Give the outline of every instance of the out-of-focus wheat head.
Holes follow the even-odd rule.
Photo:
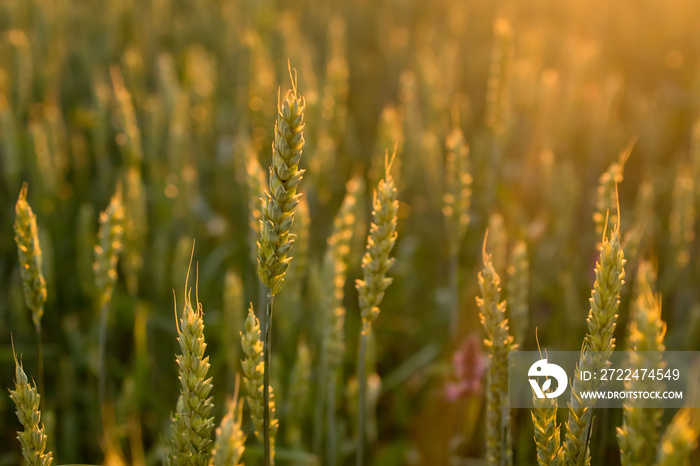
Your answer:
[[[264,375],[263,346],[259,321],[255,316],[252,304],[251,303],[246,320],[244,332],[241,332],[241,344],[246,357],[242,362],[243,380],[247,395],[246,400],[250,410],[251,419],[255,428],[255,434],[259,441],[263,442],[264,414],[264,396],[263,379]],[[274,461],[274,441],[278,426],[278,421],[274,419],[275,409],[272,387],[270,387],[270,440],[272,461]]]
[[[246,436],[241,428],[243,410],[239,399],[235,396],[228,401],[226,413],[222,419],[219,426],[216,430],[216,439],[213,446],[211,459],[209,466],[242,466],[241,459],[245,449]]]
[[[278,104],[278,115],[275,127],[275,136],[272,148],[272,162],[269,172],[269,192],[266,192],[262,200],[262,215],[258,245],[258,274],[273,296],[281,289],[286,270],[292,258],[288,255],[294,242],[294,235],[289,233],[301,194],[297,194],[297,189],[305,171],[298,167],[304,145],[303,135],[305,100],[297,92],[295,80],[293,78],[293,87],[286,95],[282,103]]]
[[[469,148],[460,129],[455,127],[446,138],[445,189],[443,196],[443,213],[446,217],[449,247],[452,254],[458,254],[459,246],[465,235],[470,220],[469,207],[470,209],[472,179],[469,156]]]
[[[507,289],[509,320],[514,338],[514,342],[520,346],[523,344],[528,327],[529,311],[529,264],[527,244],[523,240],[519,240],[514,246],[511,253],[511,264],[507,267],[508,277]]]
[[[514,38],[513,29],[509,21],[504,18],[497,18],[494,23],[493,29],[494,35],[494,43],[487,85],[485,123],[494,133],[499,134],[506,130],[510,117],[510,83],[511,69],[513,64],[514,48],[513,44]]]
[[[27,184],[25,183],[22,188],[15,209],[16,216],[14,225],[15,241],[17,245],[25,303],[32,313],[32,320],[37,328],[41,328],[41,321],[47,296],[46,282],[42,270],[42,253],[39,241],[36,217],[31,207],[27,201]]]
[[[344,290],[349,262],[349,258],[355,225],[358,214],[357,210],[359,206],[357,202],[358,196],[364,187],[364,181],[359,177],[354,177],[347,183],[345,196],[339,210],[334,219],[332,234],[328,238],[326,251],[323,259],[322,274],[326,279],[323,294],[324,309],[329,315],[329,321],[324,333],[323,347],[328,359],[329,366],[332,368],[341,363],[344,351],[345,311],[343,304]]]
[[[296,360],[292,369],[289,384],[287,399],[287,415],[285,425],[285,437],[287,444],[296,448],[301,448],[303,445],[302,441],[304,432],[303,424],[305,415],[310,409],[309,398],[311,382],[311,375],[312,361],[308,346],[302,338],[298,343]]]
[[[690,460],[692,452],[697,448],[699,432],[697,419],[693,419],[691,410],[687,408],[682,408],[676,414],[666,429],[661,439],[657,455],[656,466],[690,466]]]
[[[690,247],[695,237],[695,219],[696,215],[695,206],[695,180],[692,174],[691,168],[685,164],[680,164],[678,170],[672,192],[672,202],[669,223],[670,240],[672,245],[676,268],[683,268],[689,263],[691,255]]]
[[[262,167],[259,162],[257,152],[251,143],[247,143],[245,150],[246,181],[248,200],[248,213],[250,228],[250,233],[251,253],[255,262],[257,255],[257,239],[260,233],[261,215],[261,208],[260,195],[264,192],[264,188],[267,183],[267,177]]]
[[[647,268],[651,267],[650,263],[642,262],[639,266],[637,276],[637,284],[639,291],[630,327],[628,343],[630,358],[630,369],[634,374],[638,370],[652,370],[663,369],[667,366],[659,354],[665,350],[664,340],[666,325],[661,319],[661,300],[655,296],[648,278]],[[623,425],[617,431],[622,466],[632,466],[645,463],[656,456],[656,450],[659,438],[659,430],[663,409],[644,407],[643,400],[632,399],[624,402],[623,409]],[[663,383],[643,379],[625,381],[625,389],[629,391],[652,391],[663,390]]]
[[[600,177],[597,192],[596,210],[593,215],[593,219],[595,226],[595,230],[598,235],[602,235],[606,225],[616,225],[618,222],[618,214],[616,207],[618,200],[617,187],[623,180],[625,163],[630,156],[636,142],[636,138],[633,138],[619,155],[618,160],[612,163],[604,173]]]
[[[124,229],[125,212],[122,200],[122,192],[121,185],[117,185],[116,193],[112,197],[110,203],[105,211],[101,213],[99,221],[100,225],[98,236],[98,243],[95,247],[95,261],[93,267],[95,274],[95,280],[100,308],[110,301],[117,278],[117,265],[123,245],[122,241]]]

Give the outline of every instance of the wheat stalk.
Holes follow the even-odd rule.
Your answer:
[[[471,188],[472,180],[469,156],[469,147],[466,143],[462,131],[456,126],[447,137],[446,142],[445,191],[443,195],[443,212],[446,221],[449,250],[449,277],[452,294],[451,326],[454,338],[459,330],[458,318],[459,314],[459,260],[460,246],[466,232],[470,219],[469,211],[471,196]]]
[[[325,278],[322,289],[323,329],[318,384],[319,400],[316,404],[314,428],[314,451],[319,454],[323,424],[323,409],[327,412],[328,461],[331,465],[337,463],[337,428],[335,420],[336,401],[336,389],[339,369],[342,363],[345,347],[345,319],[346,311],[343,305],[344,290],[347,274],[349,258],[359,206],[357,200],[359,194],[365,185],[360,177],[354,177],[346,184],[346,194],[334,219],[333,229],[327,241],[327,247],[324,254],[321,275]]]
[[[272,162],[269,172],[269,190],[262,199],[262,216],[258,245],[258,274],[266,289],[266,308],[264,324],[264,395],[265,399],[264,420],[264,465],[269,466],[273,463],[270,443],[270,369],[272,314],[274,297],[281,289],[286,271],[292,258],[289,254],[293,245],[295,236],[290,231],[301,195],[296,192],[304,173],[299,164],[305,142],[303,136],[305,99],[297,93],[297,77],[292,77],[290,67],[290,75],[292,82],[292,89],[287,93],[283,102],[278,104],[278,114],[275,126],[275,138],[272,148]]]
[[[15,206],[15,219],[14,228],[20,266],[20,272],[25,302],[32,315],[32,319],[37,332],[37,350],[39,377],[39,390],[44,393],[42,329],[41,321],[47,296],[46,282],[44,278],[42,267],[42,252],[39,241],[36,217],[31,207],[27,201],[27,193],[28,187],[26,183],[22,187],[18,200]]]
[[[510,437],[510,417],[507,406],[508,378],[508,352],[518,347],[513,342],[513,338],[509,333],[509,323],[505,316],[506,308],[506,302],[500,300],[501,291],[500,284],[500,278],[496,271],[491,257],[486,251],[487,234],[484,239],[482,254],[484,267],[478,274],[478,281],[482,296],[476,298],[480,311],[480,319],[486,333],[484,344],[485,350],[489,356],[490,363],[488,372],[487,393],[486,432],[487,449],[486,456],[487,463],[493,465],[512,464],[512,441]]]
[[[616,324],[620,293],[624,280],[624,254],[620,244],[618,224],[610,236],[604,235],[600,248],[600,258],[595,267],[595,280],[590,300],[590,309],[587,321],[588,332],[585,338],[579,361],[577,365],[572,385],[566,436],[563,448],[566,463],[576,465],[590,462],[588,447],[594,402],[589,400],[581,400],[580,392],[597,390],[601,382],[597,380],[583,381],[580,375],[582,371],[598,372],[606,367],[615,345],[613,334]]]
[[[121,185],[118,184],[115,193],[112,197],[106,210],[100,214],[98,239],[98,243],[95,247],[95,261],[93,267],[95,275],[96,290],[98,295],[98,306],[100,313],[98,344],[99,370],[98,393],[100,406],[104,405],[105,395],[106,372],[105,361],[105,353],[107,333],[107,325],[109,314],[109,304],[117,278],[117,265],[123,246],[122,239],[123,235],[125,214],[122,199]]]
[[[396,230],[399,203],[397,199],[397,190],[393,179],[390,173],[392,163],[397,153],[389,160],[387,151],[385,158],[385,176],[379,182],[373,198],[373,219],[367,241],[366,251],[362,259],[363,279],[356,281],[362,320],[359,356],[358,373],[359,393],[356,465],[362,466],[364,461],[365,415],[367,381],[365,371],[367,339],[372,327],[372,323],[376,320],[380,312],[379,306],[384,296],[385,291],[393,280],[385,275],[396,260],[389,256],[396,242],[397,234]]]

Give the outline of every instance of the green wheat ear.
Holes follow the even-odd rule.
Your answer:
[[[366,251],[362,259],[363,279],[356,282],[363,325],[363,333],[369,332],[373,323],[379,315],[380,310],[378,306],[382,300],[386,289],[392,282],[392,278],[386,277],[388,270],[393,266],[395,259],[390,256],[398,235],[396,231],[397,224],[399,203],[397,199],[397,190],[393,178],[390,173],[391,165],[393,161],[389,161],[387,152],[385,165],[386,171],[385,177],[380,181],[374,193],[373,208],[373,219],[367,241]]]
[[[295,80],[293,80],[293,87],[286,95],[283,102],[278,105],[278,113],[274,132],[275,136],[272,148],[272,163],[269,170],[269,190],[262,199],[260,234],[258,244],[258,275],[274,297],[282,287],[286,270],[292,258],[289,256],[295,237],[290,231],[301,195],[296,193],[305,170],[298,168],[305,142],[303,134],[305,102],[304,98],[297,93]]]
[[[255,434],[259,441],[263,442],[264,420],[264,396],[263,379],[264,375],[263,350],[264,345],[261,336],[260,324],[255,314],[251,303],[245,323],[245,331],[241,333],[241,344],[246,357],[242,362],[244,388],[247,394],[246,399],[250,412],[251,419],[255,428]],[[278,421],[274,419],[275,411],[275,405],[272,387],[270,387],[270,434],[271,460],[274,464],[274,442],[278,427]]]
[[[484,237],[483,255],[483,268],[478,275],[478,281],[482,296],[476,298],[480,311],[480,319],[486,333],[484,346],[490,360],[487,383],[486,441],[487,445],[486,459],[488,464],[496,465],[507,464],[512,464],[512,440],[510,434],[510,416],[507,406],[508,380],[508,352],[517,348],[513,341],[513,337],[509,333],[509,323],[505,316],[506,304],[501,298],[500,278],[496,272],[491,256],[486,253],[486,237]]]
[[[539,398],[533,395],[533,401],[534,407],[531,413],[535,434],[534,436],[537,450],[537,460],[539,466],[549,466],[561,464],[560,447],[561,442],[560,437],[560,426],[557,422],[557,418],[558,404],[556,398]]]
[[[209,466],[243,466],[240,461],[245,449],[246,436],[241,428],[243,412],[241,402],[238,397],[239,379],[237,375],[235,393],[228,403],[227,411],[216,431],[216,439],[212,451],[212,455]]]
[[[15,208],[16,216],[14,225],[15,235],[15,241],[17,245],[25,301],[32,314],[32,319],[36,328],[40,331],[42,318],[44,311],[44,305],[47,299],[47,293],[46,284],[42,270],[42,252],[39,242],[36,216],[27,200],[27,193],[28,187],[26,183],[22,187]]]
[[[196,301],[196,309],[192,305],[188,291],[185,296],[185,304],[177,328],[179,345],[182,353],[176,357],[179,368],[180,392],[175,413],[172,417],[172,427],[170,457],[170,464],[177,465],[208,466],[212,441],[211,436],[214,426],[214,419],[210,414],[213,408],[213,397],[209,396],[213,386],[211,377],[207,378],[207,373],[210,367],[209,357],[205,356],[206,344],[204,336],[203,309],[200,303]]]
[[[620,244],[619,229],[617,224],[609,239],[605,234],[600,248],[600,258],[595,267],[595,281],[590,300],[590,309],[587,321],[588,332],[585,338],[573,383],[569,405],[566,439],[563,447],[566,464],[578,464],[590,462],[588,443],[592,420],[593,401],[582,400],[580,394],[585,391],[595,391],[600,387],[600,380],[583,381],[580,376],[581,371],[598,372],[608,366],[610,356],[615,346],[613,335],[616,324],[621,289],[624,282],[624,254]]]
[[[21,364],[17,359],[13,349],[13,354],[15,365],[15,390],[10,390],[10,396],[16,407],[16,414],[24,429],[16,435],[21,445],[22,451],[26,464],[33,466],[50,466],[53,460],[51,451],[44,453],[47,443],[47,438],[44,427],[40,420],[41,414],[39,409],[40,397],[35,384],[30,384]]]

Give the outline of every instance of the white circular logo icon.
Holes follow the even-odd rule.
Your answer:
[[[538,398],[555,398],[561,395],[565,390],[567,386],[567,376],[565,371],[558,365],[547,362],[547,359],[542,359],[533,363],[528,372],[528,379],[532,387],[534,392]],[[556,379],[557,385],[556,390],[552,392],[549,391],[551,387],[552,378]],[[546,379],[541,387],[540,387],[537,377],[546,377]]]

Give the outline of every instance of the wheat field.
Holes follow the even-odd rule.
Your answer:
[[[534,409],[507,409],[508,352],[545,348],[580,352],[579,369],[601,369],[614,351],[700,351],[700,246],[697,241],[700,175],[700,6],[690,0],[650,1],[383,0],[282,2],[270,0],[5,0],[0,3],[0,387],[0,465],[241,465],[699,465],[700,415],[697,408],[653,410],[629,402],[617,409],[594,409],[575,397],[538,403]],[[689,394],[700,397],[700,371],[690,374]],[[632,364],[663,365],[632,352]],[[584,382],[572,386],[577,393],[593,386]]]

